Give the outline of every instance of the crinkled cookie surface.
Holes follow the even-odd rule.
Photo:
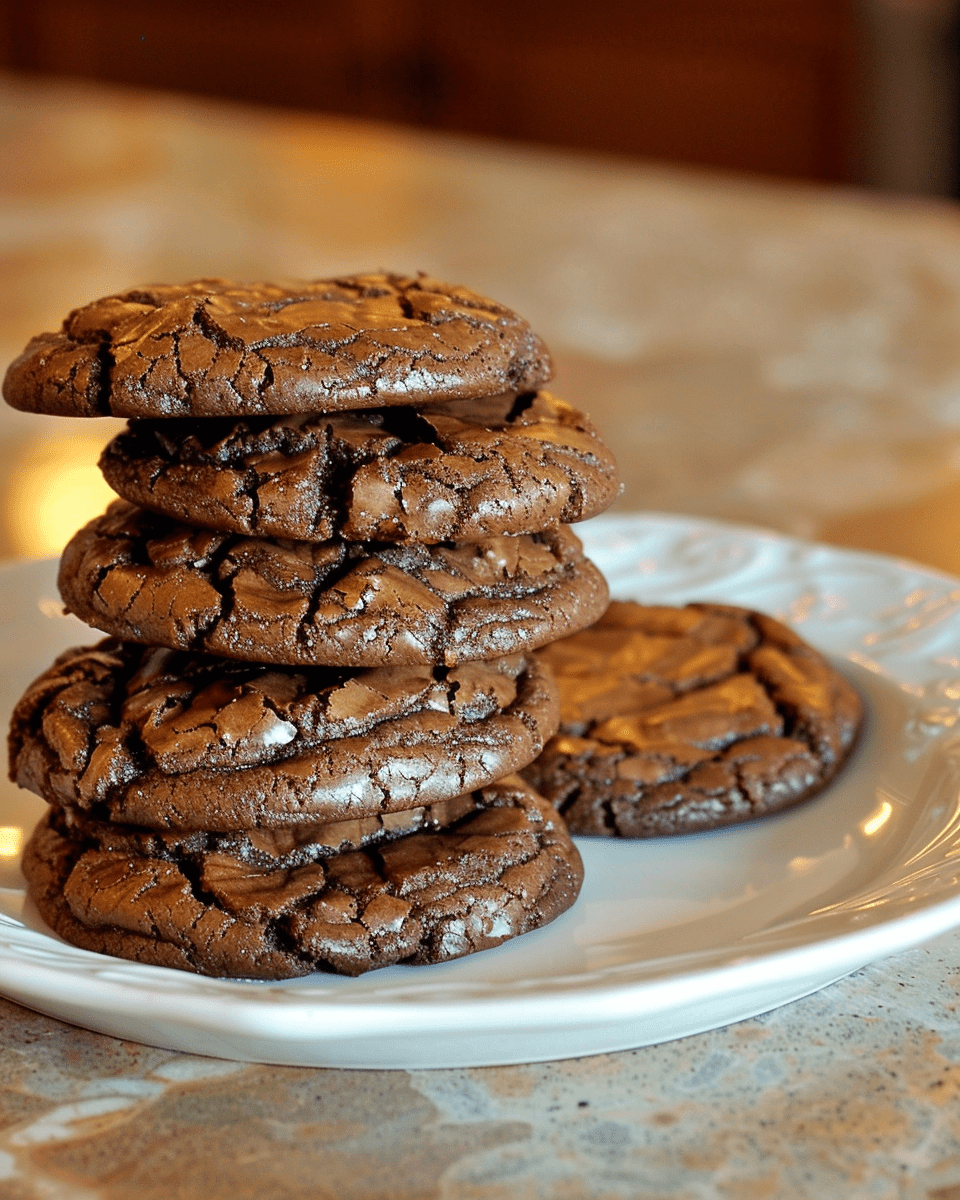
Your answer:
[[[108,482],[124,499],[190,524],[219,531],[314,541],[340,537],[352,541],[464,541],[505,534],[527,534],[589,518],[609,506],[619,485],[614,460],[587,417],[543,391],[430,404],[420,409],[398,407],[333,414],[301,414],[243,420],[138,420],[110,443],[100,461]]]
[[[62,554],[58,582],[65,604],[84,622],[122,639],[254,661],[305,665],[376,666],[466,662],[529,650],[592,623],[608,601],[606,585],[598,570],[584,557],[577,537],[565,526],[541,534],[487,538],[471,543],[313,543],[272,540],[201,531],[119,501],[76,534]]]
[[[538,656],[553,669],[561,694],[561,727],[538,760],[522,773],[560,809],[573,833],[600,836],[643,837],[690,832],[746,820],[785,808],[817,792],[834,776],[855,744],[863,708],[857,693],[830,663],[783,624],[763,614],[723,604],[693,604],[678,609],[616,601],[593,627],[544,649]]]
[[[301,670],[196,656],[111,640],[67,651],[27,689],[13,713],[10,737],[11,778],[51,803],[86,811],[94,817],[160,830],[229,831],[346,821],[397,812],[449,799],[480,787],[531,761],[558,725],[556,690],[547,671],[521,656],[448,668],[423,666],[352,671],[323,668]]]
[[[67,941],[100,953],[217,976],[279,979],[321,970],[353,975],[395,963],[425,964],[444,961],[489,948],[553,920],[574,902],[583,880],[581,859],[555,809],[514,776],[487,787],[471,803],[469,812],[446,829],[411,834],[371,851],[360,849],[293,867],[266,867],[224,851],[169,849],[160,853],[142,853],[101,838],[94,829],[66,829],[54,809],[33,834],[23,857],[29,890],[45,920]]]
[[[535,389],[553,373],[548,351],[524,320],[507,308],[465,288],[428,278],[385,273],[348,276],[285,286],[209,279],[178,285],[150,286],[99,299],[69,314],[60,332],[36,336],[9,368],[2,388],[5,399],[14,407],[27,411],[73,416],[192,417],[328,411],[461,398]]]

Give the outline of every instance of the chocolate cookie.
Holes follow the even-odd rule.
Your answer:
[[[614,602],[594,627],[544,649],[538,656],[554,670],[561,690],[561,729],[524,775],[558,807],[574,833],[604,836],[643,837],[703,830],[757,817],[782,809],[818,791],[834,776],[855,742],[863,710],[857,694],[827,661],[785,626],[762,614],[720,604],[693,604],[681,609]]]
[[[26,848],[23,865],[30,892],[45,920],[66,940],[87,949],[144,962],[220,976],[278,979],[323,970],[352,975],[395,963],[423,964],[444,961],[491,947],[551,921],[574,902],[582,882],[581,860],[554,809],[514,776],[486,788],[474,802],[482,806],[443,831],[415,833],[371,851],[357,850],[292,868],[265,869],[238,856],[215,851],[142,854],[64,828],[55,809],[38,826]]]
[[[557,699],[552,679],[536,664],[520,657],[466,664],[458,668],[416,667],[353,671],[324,668],[296,670],[201,657],[108,640],[97,646],[69,650],[29,687],[13,712],[10,737],[11,779],[55,804],[87,811],[93,817],[161,830],[226,831],[358,820],[440,802],[485,785],[532,760],[558,725]]]
[[[337,821],[226,831],[192,830],[159,830],[96,819],[83,809],[70,807],[57,808],[56,825],[68,838],[95,843],[102,849],[140,856],[170,859],[214,854],[231,857],[261,871],[289,870],[355,849],[371,848],[416,832],[435,831],[451,825],[480,807],[481,791],[476,791],[411,809]]]
[[[236,283],[217,279],[142,288],[98,300],[69,314],[60,332],[36,336],[8,369],[2,392],[10,405],[27,411],[76,416],[171,417],[230,416],[328,411],[463,398],[536,388],[551,376],[549,353],[523,320],[505,307],[461,287],[448,285],[423,275],[367,274],[281,286],[269,283]]]
[[[588,518],[605,509],[617,493],[617,473],[613,459],[588,418],[544,391],[433,404],[419,410],[398,407],[329,415],[313,414],[243,420],[136,420],[107,447],[99,463],[109,483],[123,498],[189,524],[219,531],[324,542],[337,536],[353,541],[469,541],[488,536],[531,533]]]
[[[607,592],[603,577],[583,555],[578,539],[564,526],[543,534],[493,538],[467,544],[278,542],[199,531],[119,501],[73,536],[60,561],[59,586],[66,605],[85,622],[123,639],[262,662],[356,666],[455,663],[526,651],[590,624],[605,608]]]

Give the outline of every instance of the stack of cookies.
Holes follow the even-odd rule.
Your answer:
[[[321,969],[353,974],[396,962],[433,963],[482,949],[548,922],[574,902],[583,875],[579,857],[556,811],[517,776],[557,730],[560,709],[553,679],[531,652],[594,622],[607,606],[607,587],[566,526],[606,508],[617,488],[614,460],[586,418],[539,388],[551,375],[548,353],[523,320],[497,303],[427,278],[372,274],[286,287],[206,281],[111,296],[70,314],[61,331],[34,339],[8,372],[3,395],[25,411],[131,418],[100,461],[120,499],[73,538],[61,561],[60,586],[67,608],[111,637],[96,646],[68,651],[30,687],[13,714],[11,777],[51,803],[23,859],[30,890],[45,919],[69,942],[118,956],[217,975],[278,979]]]

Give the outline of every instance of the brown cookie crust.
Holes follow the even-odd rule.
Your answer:
[[[71,312],[59,332],[36,336],[7,370],[2,392],[9,405],[27,411],[62,415],[139,417],[222,416],[329,411],[460,398],[532,389],[549,379],[553,369],[546,348],[522,319],[505,307],[463,288],[429,278],[383,273],[304,282],[285,287],[270,283],[239,283],[217,279],[144,287],[101,299]]]
[[[75,535],[62,555],[58,582],[65,604],[86,623],[122,639],[252,661],[309,665],[367,666],[456,663],[527,651],[589,624],[604,610],[608,593],[602,575],[583,555],[579,541],[565,526],[537,535],[491,538],[467,544],[288,542],[200,531],[119,501]]]
[[[45,920],[66,941],[100,953],[217,976],[280,979],[320,970],[352,975],[396,963],[424,964],[444,961],[489,948],[548,923],[574,903],[582,882],[582,861],[555,810],[515,776],[487,787],[471,803],[471,811],[448,829],[410,834],[373,851],[357,850],[291,868],[267,868],[221,852],[143,854],[103,843],[91,829],[84,836],[64,827],[54,808],[37,827],[25,850],[23,865],[30,893]]]
[[[98,819],[82,809],[69,807],[57,808],[54,820],[58,829],[72,840],[80,839],[118,853],[177,861],[213,854],[260,871],[290,870],[353,850],[372,848],[414,833],[434,831],[450,826],[478,808],[482,792],[476,791],[416,808],[327,822],[225,831],[207,830],[159,830]]]
[[[529,533],[590,518],[605,509],[617,494],[616,463],[587,417],[544,391],[433,404],[418,410],[398,407],[337,414],[300,414],[235,421],[161,420],[135,421],[105,449],[99,463],[108,482],[124,499],[192,525],[219,531],[322,542],[338,536],[351,541],[471,541],[482,537]]]
[[[295,670],[200,657],[111,640],[67,651],[27,689],[12,714],[9,743],[11,779],[53,804],[85,811],[95,818],[161,830],[224,832],[358,820],[438,803],[479,788],[531,761],[558,726],[558,708],[554,681],[538,664],[519,656],[453,668],[417,667],[354,671],[323,668]]]
[[[834,776],[855,744],[863,708],[855,691],[822,656],[781,623],[758,612],[719,604],[692,604],[682,608],[642,606],[633,602],[613,602],[595,626],[542,650],[537,656],[554,671],[561,693],[561,727],[538,760],[522,773],[563,813],[573,833],[598,836],[647,837],[707,830],[781,810],[819,791]]]

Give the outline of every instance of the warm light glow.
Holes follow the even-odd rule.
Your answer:
[[[105,439],[103,433],[57,434],[38,439],[20,453],[18,464],[12,472],[5,498],[5,518],[14,552],[20,556],[39,557],[59,554],[76,529],[101,512],[115,496],[104,480],[96,464]]]
[[[887,822],[893,811],[892,805],[887,801],[882,801],[878,810],[869,818],[861,824],[861,828],[864,834],[871,836],[879,831]]]
[[[64,617],[65,613],[63,602],[49,597],[44,597],[39,600],[37,606],[42,615],[50,619],[60,619]]]
[[[19,856],[22,848],[24,831],[21,827],[0,827],[0,858],[13,858]]]

